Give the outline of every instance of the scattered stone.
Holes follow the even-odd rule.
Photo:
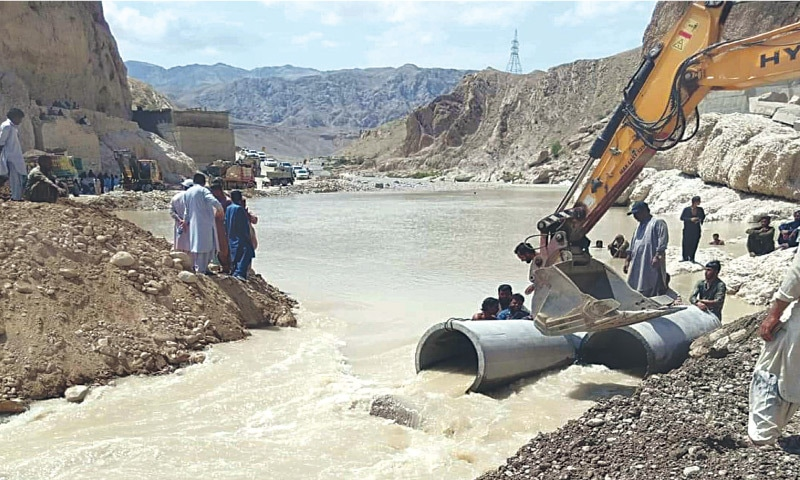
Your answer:
[[[67,401],[73,403],[82,403],[88,394],[90,390],[88,386],[81,385],[77,385],[69,388],[65,391],[64,396]]]
[[[181,282],[189,284],[193,284],[197,283],[198,279],[196,275],[193,273],[186,271],[182,271],[178,273],[178,278]]]
[[[700,472],[701,468],[698,466],[690,466],[683,469],[683,475],[688,477],[696,474]]]
[[[26,294],[31,294],[34,292],[34,288],[30,285],[22,283],[16,282],[13,286],[15,290],[19,293]]]
[[[58,272],[63,278],[68,279],[72,279],[76,278],[80,276],[79,272],[73,269],[69,268],[61,268]]]
[[[111,256],[110,262],[116,266],[122,268],[133,266],[136,262],[135,257],[129,253],[124,251],[120,251]]]
[[[24,403],[20,401],[16,400],[6,400],[0,399],[0,414],[17,414],[22,413],[28,410],[28,406]]]
[[[787,94],[783,92],[778,92],[772,91],[763,94],[758,97],[758,100],[762,101],[771,102],[777,102],[786,103],[789,99]]]

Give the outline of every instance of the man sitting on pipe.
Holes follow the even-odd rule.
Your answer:
[[[721,312],[724,304],[726,293],[726,284],[720,280],[718,276],[721,269],[721,265],[719,261],[714,260],[705,264],[705,279],[698,282],[695,287],[690,299],[690,303],[695,305],[703,311],[707,311],[715,315],[721,320]]]
[[[487,297],[482,303],[480,312],[476,313],[472,316],[472,320],[496,320],[496,317],[500,309],[499,308],[500,304],[498,299],[491,297]]]

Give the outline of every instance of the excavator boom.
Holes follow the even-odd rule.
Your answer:
[[[699,124],[698,104],[711,90],[739,90],[800,77],[800,22],[742,40],[720,42],[721,29],[733,2],[692,3],[682,17],[652,50],[647,52],[639,68],[624,90],[622,100],[590,149],[590,156],[555,212],[539,221],[540,249],[531,266],[531,279],[537,286],[532,305],[537,327],[544,333],[550,335],[607,329],[642,321],[661,315],[674,308],[668,298],[647,298],[629,288],[618,275],[589,256],[586,236],[622,193],[634,180],[656,152],[669,149],[693,136]]]

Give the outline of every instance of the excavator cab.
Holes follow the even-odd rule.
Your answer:
[[[637,323],[676,312],[687,307],[674,305],[678,297],[677,293],[669,289],[665,295],[649,298],[632,289],[618,273],[596,259],[589,257],[588,261],[568,260],[543,268],[531,267],[531,279],[536,286],[533,297],[531,311],[536,327],[546,335],[564,335],[569,333],[598,331]]]

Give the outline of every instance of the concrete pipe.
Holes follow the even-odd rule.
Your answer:
[[[505,385],[517,379],[571,363],[576,359],[576,352],[583,334],[560,336],[546,336],[539,332],[531,320],[475,321],[466,321],[451,319],[427,330],[417,345],[415,362],[417,374],[423,370],[457,368],[475,373],[475,379],[467,391],[484,392]]]
[[[661,373],[666,372],[681,365],[688,356],[690,344],[697,338],[720,327],[721,323],[714,315],[700,310],[697,306],[691,305],[674,313],[624,327],[590,333],[584,336],[579,349],[581,362],[605,365],[613,369],[644,370],[645,374]]]

